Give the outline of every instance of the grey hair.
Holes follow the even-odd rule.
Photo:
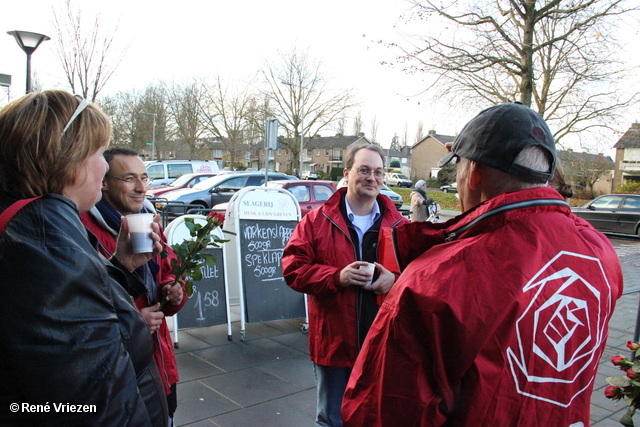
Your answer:
[[[477,163],[484,170],[486,179],[483,184],[486,188],[487,192],[495,196],[506,192],[515,191],[538,187],[543,187],[547,186],[547,182],[543,183],[533,183],[524,181],[513,175],[508,174],[497,169]],[[514,163],[538,171],[548,171],[552,165],[545,150],[538,146],[529,146],[522,150],[516,158]],[[460,168],[457,173],[466,178],[471,160],[464,158],[460,158]]]

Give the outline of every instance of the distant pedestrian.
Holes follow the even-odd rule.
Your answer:
[[[411,194],[411,222],[422,221],[427,221],[430,215],[429,208],[434,202],[433,198],[428,198],[426,194],[426,183],[423,179],[416,182],[414,189]]]

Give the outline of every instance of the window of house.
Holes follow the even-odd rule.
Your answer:
[[[329,156],[329,149],[326,149],[325,152],[325,156]]]
[[[316,151],[316,156],[320,156],[320,151],[318,148]]]

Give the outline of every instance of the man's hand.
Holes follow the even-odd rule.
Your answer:
[[[162,323],[162,319],[164,318],[164,313],[157,311],[161,303],[156,303],[155,305],[147,307],[140,309],[140,312],[144,320],[148,327],[151,334],[155,333],[159,328]]]
[[[358,268],[363,267],[369,264],[365,261],[357,261],[348,265],[340,271],[340,282],[343,287],[352,286],[359,286],[363,287],[367,285],[368,281],[372,280],[372,275]]]
[[[180,280],[177,284],[171,285],[172,282],[166,283],[162,288],[162,294],[164,299],[170,304],[175,306],[180,305],[182,301],[184,296],[184,291]]]
[[[379,263],[375,263],[377,269],[379,273],[378,279],[369,286],[364,289],[370,290],[377,294],[387,294],[392,287],[395,281],[395,275],[380,264]]]
[[[159,229],[160,215],[155,215],[150,235],[154,242],[153,247],[153,252],[149,253],[134,253],[133,250],[129,233],[129,229],[126,217],[121,217],[121,227],[118,234],[116,250],[114,255],[122,265],[130,271],[134,270],[140,266],[146,263],[161,252],[163,248],[159,234]]]

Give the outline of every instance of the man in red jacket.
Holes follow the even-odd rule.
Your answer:
[[[114,253],[120,223],[120,217],[139,212],[156,212],[145,197],[147,178],[145,166],[135,151],[125,148],[113,148],[105,151],[104,156],[109,165],[109,170],[104,179],[102,191],[103,197],[89,212],[81,214],[82,221],[89,231],[95,234],[106,251]],[[177,406],[176,385],[179,379],[172,339],[165,318],[178,312],[186,302],[187,298],[180,284],[171,285],[176,277],[171,274],[170,260],[175,257],[170,247],[165,247],[170,256],[163,259],[157,257],[135,270],[147,287],[146,295],[139,297],[135,302],[152,335],[154,346],[154,355],[165,389],[171,422]],[[162,310],[157,311],[163,298],[167,301]],[[160,229],[160,236],[166,244],[165,234]]]
[[[284,251],[282,262],[285,280],[292,289],[308,294],[310,355],[314,366],[318,395],[317,426],[341,426],[340,408],[346,384],[360,347],[378,310],[377,296],[387,294],[395,282],[396,274],[379,264],[379,231],[383,228],[391,228],[408,221],[401,216],[389,198],[380,194],[384,173],[384,157],[378,145],[358,146],[349,153],[343,174],[347,182],[347,188],[340,189],[320,208],[307,214],[295,229]],[[362,269],[369,263],[375,263],[376,270],[373,277]]]
[[[618,257],[607,238],[573,214],[563,198],[547,184],[555,169],[556,155],[552,134],[540,115],[520,103],[498,105],[485,110],[466,125],[439,166],[457,158],[457,185],[463,214],[443,224],[412,223],[394,230],[395,248],[402,274],[383,304],[365,342],[346,389],[342,411],[344,426],[589,426],[590,399],[599,361],[606,343],[608,323],[624,285]]]

